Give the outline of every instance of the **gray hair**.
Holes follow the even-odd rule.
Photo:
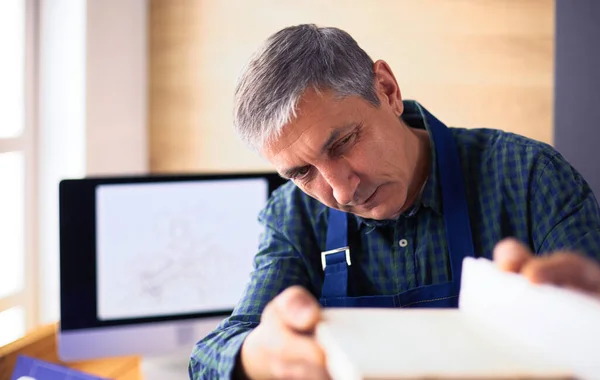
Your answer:
[[[379,106],[379,100],[375,90],[374,81],[373,61],[368,55],[347,32],[331,27],[318,27],[312,24],[305,24],[285,28],[270,36],[251,58],[244,69],[236,85],[234,101],[234,125],[242,140],[255,150],[279,135],[283,126],[295,117],[297,104],[304,91],[311,86],[315,91],[332,90],[337,97],[358,95],[375,106]]]

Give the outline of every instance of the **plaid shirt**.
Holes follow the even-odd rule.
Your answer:
[[[563,249],[577,250],[600,260],[600,213],[597,201],[583,178],[549,145],[498,130],[451,128],[456,141],[465,184],[475,253],[490,258],[495,244],[504,237],[513,236],[525,243],[535,252],[540,254]],[[192,353],[189,369],[191,379],[230,379],[243,339],[259,322],[264,306],[283,290],[292,285],[302,285],[319,299],[323,280],[320,253],[325,250],[328,211],[325,206],[305,194],[291,182],[278,188],[259,217],[265,227],[255,259],[254,271],[241,299],[231,316],[222,322],[219,327],[197,344]],[[351,251],[353,265],[349,277],[349,296],[396,294],[420,286],[450,281],[450,270],[434,147],[432,170],[419,200],[414,208],[394,221],[375,221],[353,216],[358,230],[356,240],[360,248]],[[405,121],[414,128],[426,128],[417,102],[405,101]]]

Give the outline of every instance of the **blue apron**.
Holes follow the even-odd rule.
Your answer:
[[[353,297],[348,297],[348,266],[352,265],[348,238],[349,230],[347,214],[335,209],[329,209],[328,227],[326,245],[326,251],[322,253],[322,264],[324,268],[324,279],[320,301],[323,307],[431,307],[440,308],[457,307],[460,288],[462,262],[465,257],[474,257],[474,251],[467,204],[462,174],[456,145],[450,130],[426,110],[422,108],[434,142],[442,192],[443,215],[451,267],[451,280],[445,283],[422,286],[394,295],[384,295]]]

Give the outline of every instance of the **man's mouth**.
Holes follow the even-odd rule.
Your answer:
[[[369,197],[359,204],[357,205],[360,206],[368,206],[373,200],[378,192],[379,188],[378,186],[375,190]]]

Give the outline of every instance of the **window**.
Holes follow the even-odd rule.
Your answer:
[[[35,258],[34,231],[36,197],[34,193],[35,170],[36,166],[33,100],[34,70],[35,12],[33,0],[3,0],[0,4],[0,69],[0,148],[0,324],[0,346],[21,336],[37,323],[36,306]]]

